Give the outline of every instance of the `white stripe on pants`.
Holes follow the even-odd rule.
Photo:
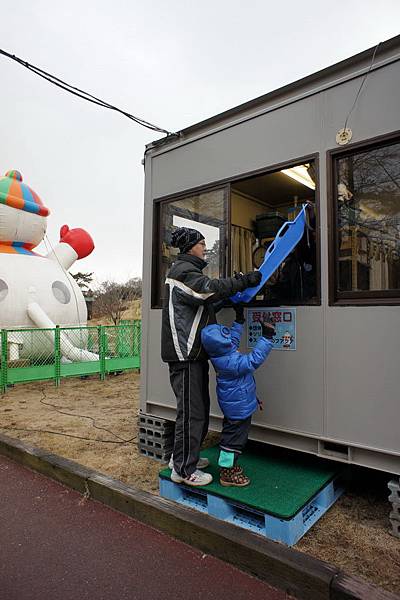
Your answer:
[[[210,401],[209,394],[208,361],[184,361],[180,362],[169,363],[171,385],[175,394],[177,402],[177,409],[175,431],[174,454],[174,467],[178,474],[186,478],[195,471],[201,445],[207,433],[208,429]]]

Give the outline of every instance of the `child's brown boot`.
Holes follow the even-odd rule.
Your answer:
[[[233,486],[240,487],[244,487],[250,484],[250,479],[245,474],[241,466],[236,465],[230,468],[220,468],[220,484],[225,487]]]

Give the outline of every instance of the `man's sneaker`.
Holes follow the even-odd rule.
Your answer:
[[[198,469],[203,469],[209,466],[209,460],[206,458],[204,458],[200,457],[196,465]],[[172,454],[168,465],[168,467],[172,470],[174,467],[173,460],[173,456]]]
[[[172,469],[171,480],[176,483],[183,483],[186,485],[197,487],[195,486],[203,486],[207,485],[211,483],[213,478],[211,474],[205,473],[199,470],[194,471],[191,475],[185,478],[180,476],[174,469]]]

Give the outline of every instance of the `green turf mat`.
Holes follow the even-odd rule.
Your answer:
[[[219,450],[217,446],[202,451],[200,456],[209,458],[211,465],[203,471],[211,473],[214,479],[212,483],[201,489],[284,519],[290,519],[323,487],[339,472],[339,468],[336,464],[311,456],[287,451],[267,448],[262,453],[246,450],[238,461],[252,481],[246,488],[230,487],[224,487],[219,484],[219,470],[217,465]],[[165,468],[160,471],[160,477],[169,478],[171,473],[170,468]]]

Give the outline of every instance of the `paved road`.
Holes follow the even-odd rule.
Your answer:
[[[213,557],[205,555],[189,546],[91,500],[85,500],[76,492],[0,456],[0,600],[216,600],[284,600],[285,594]]]

